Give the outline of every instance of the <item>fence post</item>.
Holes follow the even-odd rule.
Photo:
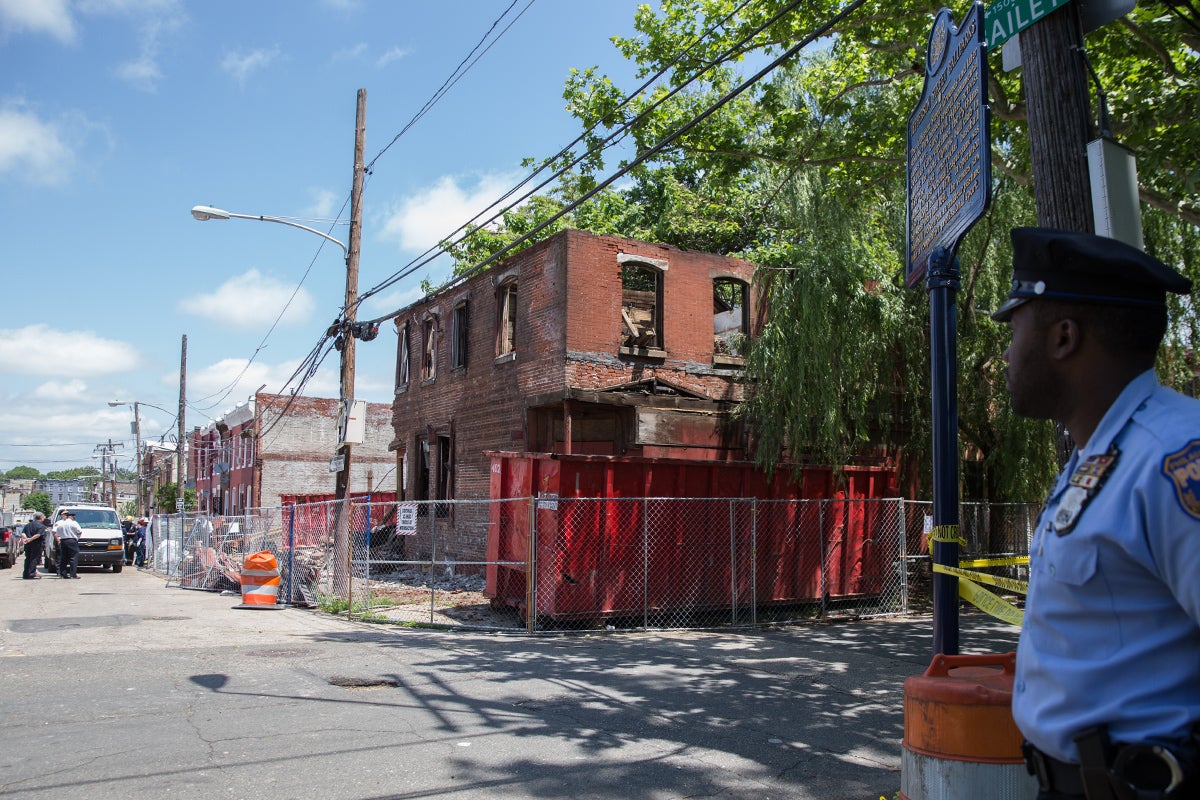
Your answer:
[[[824,618],[826,614],[827,574],[828,570],[825,534],[825,505],[828,501],[818,500],[819,537],[821,562],[820,579],[820,618]]]
[[[649,582],[650,584],[649,571],[648,498],[642,498],[642,509],[643,567],[643,573],[642,577],[643,587],[643,628],[648,630]]]
[[[434,623],[436,592],[434,571],[436,567],[437,527],[438,503],[427,503],[431,525],[431,548],[429,570],[430,610],[430,623]]]
[[[288,550],[287,573],[288,576],[286,590],[288,601],[286,602],[291,603],[294,598],[292,592],[292,585],[294,570],[294,551],[295,547],[294,540],[295,507],[294,503],[290,508],[288,527]]]
[[[538,580],[537,571],[538,565],[536,556],[537,542],[537,499],[531,493],[530,500],[529,527],[527,544],[526,615],[527,632],[531,634],[536,631],[536,606],[537,600],[536,585]]]
[[[905,504],[904,498],[898,498],[899,537],[899,544],[898,551],[900,555],[901,599],[901,612],[907,615],[909,604],[908,565],[907,542],[907,530]]]
[[[346,517],[346,551],[347,555],[346,564],[347,612],[347,620],[353,620],[353,574],[354,540],[353,507],[352,502],[348,497],[344,502],[343,512]]]
[[[736,534],[734,524],[734,514],[733,505],[734,501],[731,497],[728,503],[728,522],[730,553],[730,587],[731,609],[731,625],[737,626],[737,590],[736,571],[737,567],[736,554]]]
[[[750,500],[750,523],[751,545],[751,626],[757,626],[757,579],[757,498],[753,497]]]

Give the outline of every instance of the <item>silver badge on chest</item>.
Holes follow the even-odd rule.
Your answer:
[[[1052,522],[1054,529],[1059,536],[1064,536],[1073,529],[1084,509],[1090,501],[1100,490],[1115,464],[1120,452],[1114,443],[1105,454],[1090,456],[1076,468],[1069,481],[1069,486],[1060,498]]]

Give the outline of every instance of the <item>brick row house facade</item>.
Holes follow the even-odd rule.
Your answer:
[[[244,513],[249,509],[331,500],[334,496],[334,474],[329,471],[330,459],[337,451],[339,404],[337,399],[258,393],[250,401],[242,403],[204,427],[194,429],[188,440],[188,475],[194,478],[200,511],[232,516]],[[373,499],[386,501],[395,500],[395,455],[387,450],[391,437],[391,409],[386,403],[368,403],[364,444],[353,446],[349,491],[352,498],[371,494]]]
[[[394,321],[398,337],[391,445],[401,463],[399,490],[409,500],[479,499],[489,497],[492,450],[730,461],[746,457],[746,435],[731,413],[744,388],[739,381],[744,340],[757,332],[757,305],[750,289],[754,266],[742,260],[624,238],[566,230],[399,312]],[[486,527],[476,515],[456,508],[449,558],[480,559],[486,551]]]

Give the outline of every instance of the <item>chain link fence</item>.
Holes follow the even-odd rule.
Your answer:
[[[533,631],[590,628],[748,627],[837,617],[893,615],[928,609],[931,583],[926,535],[931,524],[931,504],[900,499],[764,500],[737,498],[514,498],[502,500],[364,503],[347,501],[258,509],[234,518],[191,513],[155,516],[151,529],[152,566],[173,587],[238,592],[241,566],[247,554],[266,550],[275,555],[281,573],[279,602],[317,607],[355,619],[407,625],[459,626]],[[961,508],[964,557],[1027,555],[1037,506],[963,503]],[[1025,567],[1011,567],[1016,579]]]

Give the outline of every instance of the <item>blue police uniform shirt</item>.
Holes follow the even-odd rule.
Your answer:
[[[1030,577],[1025,619],[1019,642],[1013,697],[1014,720],[1024,736],[1041,750],[1062,761],[1079,762],[1074,736],[1093,725],[1107,724],[1113,741],[1130,743],[1183,737],[1200,716],[1200,402],[1160,386],[1152,369],[1133,380],[1113,403],[1082,450],[1077,449],[1050,494],[1030,544]],[[1065,535],[1059,535],[1054,526],[1072,518],[1071,478],[1085,486],[1089,482],[1087,465],[1112,453],[1115,445],[1116,458],[1104,471],[1102,484],[1084,503]]]

